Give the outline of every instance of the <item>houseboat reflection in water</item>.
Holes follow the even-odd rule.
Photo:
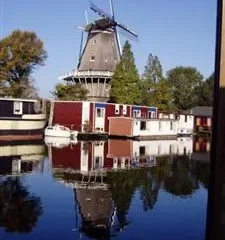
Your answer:
[[[6,232],[13,233],[30,233],[36,225],[39,217],[42,213],[42,206],[40,197],[36,196],[29,191],[28,186],[24,184],[23,179],[24,174],[35,172],[41,172],[43,169],[43,162],[45,155],[45,147],[41,141],[35,141],[10,142],[10,145],[6,145],[6,142],[0,142],[0,227],[5,229]]]
[[[33,141],[28,141],[10,142],[10,146],[8,142],[0,142],[0,175],[19,175],[25,173],[40,171],[42,171],[43,167],[43,160],[45,156],[45,146],[44,146],[42,141],[38,140],[31,140]]]
[[[194,192],[200,188],[208,188],[209,160],[206,152],[210,150],[210,142],[199,138],[195,140],[191,138],[180,138],[176,140],[150,141],[132,141],[114,140],[94,142],[79,142],[75,144],[70,143],[63,148],[58,148],[50,144],[48,148],[49,158],[52,168],[52,173],[55,179],[65,185],[74,189],[74,196],[76,208],[76,216],[81,215],[81,223],[77,223],[77,228],[88,237],[95,238],[107,238],[115,235],[126,228],[131,222],[128,213],[133,196],[137,190],[140,194],[140,198],[144,211],[152,210],[157,202],[160,191],[165,191],[176,197],[191,198]],[[204,161],[197,159],[198,154],[202,154]]]

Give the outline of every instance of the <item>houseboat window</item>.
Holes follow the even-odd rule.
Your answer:
[[[187,150],[185,146],[184,148],[184,154],[186,157],[187,154]]]
[[[173,122],[170,122],[170,130],[173,130]]]
[[[149,111],[148,113],[148,117],[151,118],[155,118],[155,112]]]
[[[23,103],[21,102],[14,102],[14,114],[16,114],[21,115],[22,113],[23,107]]]
[[[90,58],[90,62],[94,62],[95,60],[95,56],[91,56]]]
[[[170,143],[169,148],[169,154],[172,154],[172,145]]]
[[[102,167],[102,157],[96,156],[95,159],[95,169],[103,168]]]
[[[139,151],[140,155],[145,155],[146,153],[146,151],[145,146],[140,146]]]
[[[141,115],[141,111],[139,110],[133,110],[133,117],[140,117]]]
[[[141,121],[140,128],[140,130],[146,130],[146,121]]]
[[[125,105],[123,105],[123,114],[126,115],[127,113],[127,106]]]
[[[196,126],[200,126],[201,122],[201,120],[202,119],[198,118],[196,120]]]
[[[104,108],[96,108],[97,113],[97,117],[104,117]]]
[[[119,114],[119,110],[120,106],[121,105],[117,104],[115,106],[115,114]]]
[[[185,122],[187,122],[187,115],[185,115]]]
[[[162,123],[163,122],[159,121],[159,131],[161,131],[162,127]]]

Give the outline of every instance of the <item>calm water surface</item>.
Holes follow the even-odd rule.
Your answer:
[[[149,239],[156,240],[160,239],[199,240],[204,238],[209,167],[208,152],[210,148],[209,142],[203,139],[195,140],[188,138],[178,140],[134,142],[130,141],[110,140],[106,142],[69,142],[51,139],[45,139],[46,145],[40,142],[31,142],[15,143],[8,146],[0,145],[0,240],[53,239]]]

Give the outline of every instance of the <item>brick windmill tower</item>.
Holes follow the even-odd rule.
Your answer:
[[[92,3],[91,4],[90,9],[99,15],[101,18],[96,20],[93,22],[88,24],[82,28],[81,42],[79,60],[78,64],[77,69],[67,74],[66,74],[59,78],[68,81],[72,82],[75,84],[79,83],[83,85],[87,88],[89,92],[88,94],[89,100],[96,101],[104,102],[109,100],[110,83],[111,79],[116,67],[117,63],[120,61],[121,53],[120,43],[117,28],[121,29],[132,36],[136,38],[137,34],[131,30],[126,26],[117,22],[115,19],[113,4],[112,0],[110,0],[111,14],[108,14],[102,10]],[[87,33],[86,41],[83,45],[84,33]]]

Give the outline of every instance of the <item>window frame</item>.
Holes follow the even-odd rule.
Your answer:
[[[23,113],[23,102],[19,101],[14,101],[13,104],[13,114],[16,115],[22,115]],[[15,105],[20,104],[17,106]]]

